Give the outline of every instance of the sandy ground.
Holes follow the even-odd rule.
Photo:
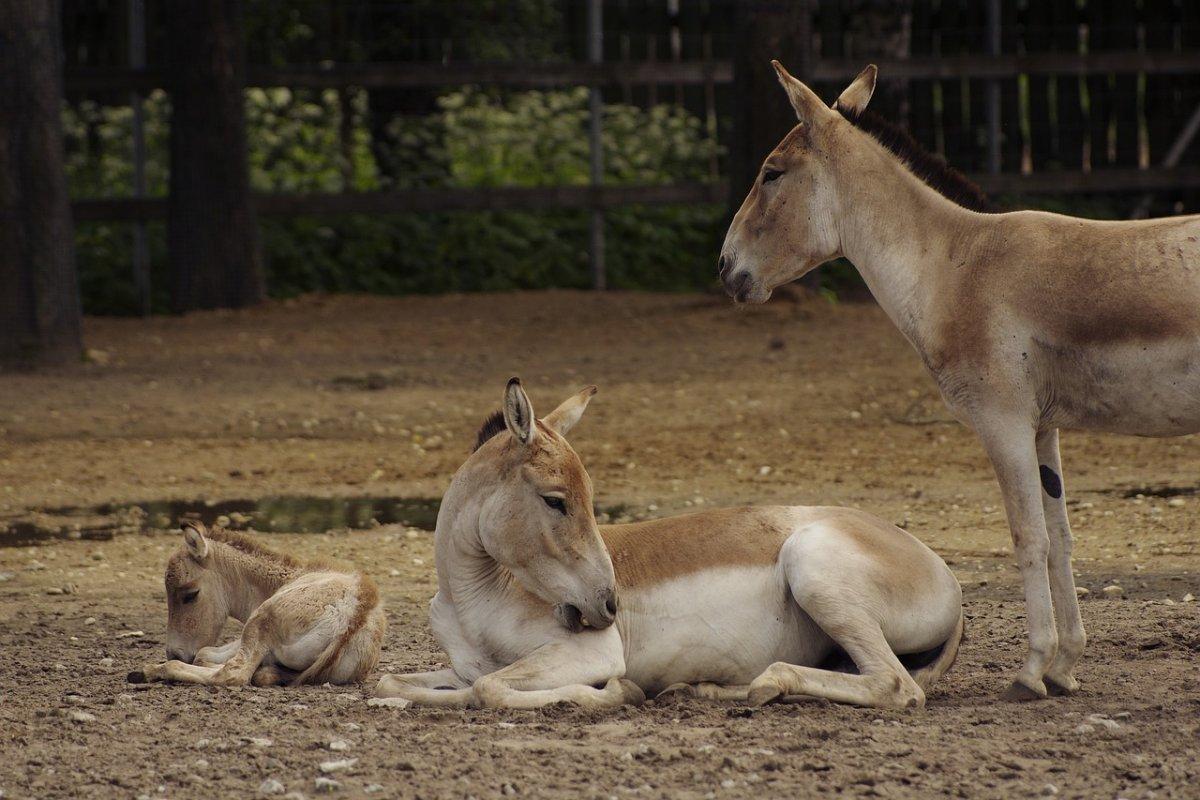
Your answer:
[[[572,438],[595,482],[598,503],[616,516],[661,515],[700,505],[779,502],[853,504],[903,524],[948,559],[964,585],[969,636],[957,664],[920,712],[887,713],[816,704],[755,709],[689,701],[598,714],[565,707],[536,712],[451,712],[367,708],[361,687],[250,690],[127,685],[124,674],[163,652],[165,616],[160,569],[178,534],[162,532],[0,549],[0,786],[4,797],[255,795],[266,778],[305,795],[317,794],[318,763],[343,756],[359,760],[335,777],[344,796],[482,797],[505,795],[556,797],[929,796],[1200,797],[1200,608],[1185,596],[1200,595],[1198,443],[1064,434],[1064,462],[1077,539],[1076,564],[1091,639],[1077,697],[1014,706],[994,700],[1022,655],[1023,611],[997,488],[973,435],[950,420],[915,356],[874,305],[783,299],[763,308],[735,310],[719,297],[549,293],[424,298],[309,298],[246,312],[141,320],[88,320],[89,363],[39,376],[0,376],[0,527],[63,521],[40,512],[66,506],[299,495],[437,498],[511,374],[520,374],[541,412],[584,384],[602,389]],[[431,535],[388,525],[367,531],[262,535],[270,545],[302,555],[344,558],[370,571],[381,585],[392,622],[382,670],[429,668],[441,663],[424,615],[434,583]],[[344,754],[328,750],[335,738],[349,743]]]

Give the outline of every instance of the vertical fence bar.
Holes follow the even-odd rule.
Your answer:
[[[602,90],[600,85],[592,85],[589,90],[589,122],[590,178],[592,187],[599,187],[603,182],[602,117]],[[593,289],[604,290],[606,286],[605,245],[605,216],[602,208],[594,207],[591,211],[589,245],[589,252]],[[588,58],[590,63],[599,64],[603,61],[603,19],[602,0],[588,0]]]
[[[146,223],[139,219],[133,225],[132,253],[134,279],[140,312],[144,317],[151,314],[151,292],[148,244]],[[144,120],[143,97],[136,89],[130,95],[132,132],[133,196],[140,199],[146,195]],[[146,49],[145,0],[129,0],[128,13],[128,60],[132,68],[139,69],[146,67]]]
[[[988,80],[986,97],[987,109],[987,168],[990,173],[997,174],[1001,171],[1001,118],[1000,81],[996,79]],[[988,0],[986,33],[987,39],[987,49],[990,55],[999,56],[1001,52],[1001,0]]]

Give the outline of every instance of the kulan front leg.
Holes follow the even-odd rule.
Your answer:
[[[1015,419],[1003,417],[975,426],[993,465],[1003,496],[1015,554],[1023,585],[1029,635],[1029,647],[1024,665],[1002,697],[1007,700],[1026,700],[1046,698],[1047,690],[1043,678],[1056,654],[1058,643],[1049,573],[1050,546],[1042,500],[1042,485],[1039,473],[1034,431],[1029,424]]]
[[[1043,677],[1048,690],[1051,694],[1071,694],[1080,687],[1073,673],[1086,645],[1086,637],[1076,593],[1071,559],[1073,540],[1067,514],[1058,430],[1042,431],[1037,435],[1036,444],[1042,488],[1041,496],[1049,539],[1049,554],[1048,559],[1050,588],[1053,601],[1059,649]]]
[[[474,704],[480,707],[534,709],[561,702],[568,702],[586,708],[610,708],[628,704],[639,704],[646,699],[641,689],[623,677],[625,667],[618,635],[606,631],[575,634],[565,640],[545,645],[509,666],[480,678],[473,684]],[[602,683],[605,688],[597,689],[595,685]]]
[[[469,683],[464,680],[452,669],[444,669],[430,672],[384,675],[377,684],[374,694],[376,698],[402,698],[419,705],[442,707],[470,708],[474,700],[474,693]]]

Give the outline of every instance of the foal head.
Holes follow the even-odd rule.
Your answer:
[[[772,62],[800,122],[765,159],[758,177],[730,225],[718,263],[719,273],[728,293],[738,302],[765,302],[776,287],[797,278],[841,253],[841,244],[835,222],[839,213],[834,164],[854,157],[846,149],[863,140],[845,134],[853,126],[839,113],[858,114],[864,110],[875,88],[876,68],[869,65],[838,98],[833,107],[827,107],[813,91],[788,73],[778,62]]]
[[[165,574],[165,586],[168,604],[167,658],[191,663],[199,649],[216,643],[230,611],[230,605],[225,586],[218,571],[213,568],[213,549],[202,523],[195,521],[185,521],[182,525],[184,544],[173,553],[168,562]]]
[[[509,571],[524,588],[553,607],[561,624],[574,631],[585,625],[600,629],[613,623],[617,608],[614,570],[594,518],[592,483],[580,460],[564,436],[580,418],[596,388],[589,387],[570,398],[543,419],[536,420],[531,404],[518,379],[512,378],[506,387],[502,412],[484,424],[476,450],[456,476],[447,500],[461,509],[477,509],[481,543],[488,555]]]

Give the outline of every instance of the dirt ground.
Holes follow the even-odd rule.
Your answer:
[[[995,700],[1023,655],[1023,609],[997,488],[973,435],[949,418],[915,356],[875,306],[782,298],[763,308],[735,309],[720,297],[550,292],[426,298],[307,298],[248,311],[141,320],[87,320],[88,363],[40,375],[0,375],[0,527],[54,523],[61,507],[298,495],[436,498],[463,459],[484,416],[498,406],[506,378],[519,374],[542,413],[578,387],[595,382],[601,390],[572,438],[596,484],[598,504],[615,517],[662,515],[701,505],[786,502],[856,505],[904,525],[947,559],[963,582],[969,633],[957,664],[919,712],[897,713],[810,704],[753,709],[694,700],[596,713],[561,707],[535,712],[403,710],[366,707],[363,687],[229,690],[125,683],[126,672],[163,655],[165,617],[160,569],[178,534],[163,531],[0,549],[0,797],[145,796],[255,796],[268,778],[308,797],[318,793],[319,762],[346,757],[358,760],[334,777],[340,797],[801,797],[814,795],[1004,797],[1200,797],[1200,608],[1187,597],[1200,594],[1198,442],[1064,434],[1064,462],[1076,536],[1076,564],[1090,640],[1077,697],[1014,706]],[[424,615],[434,584],[431,534],[397,524],[367,530],[261,534],[268,544],[298,555],[346,558],[375,575],[392,622],[381,669],[402,672],[441,664]]]

